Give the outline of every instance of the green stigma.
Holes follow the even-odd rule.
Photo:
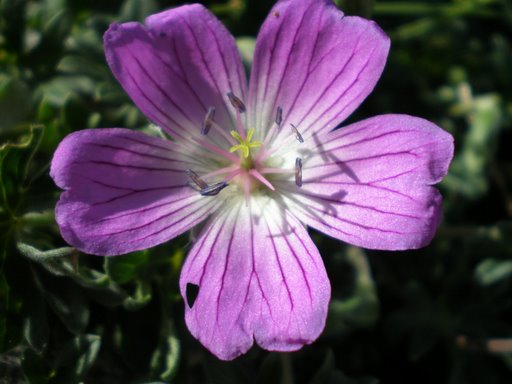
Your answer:
[[[236,139],[240,143],[233,146],[228,150],[232,153],[240,150],[242,153],[244,158],[248,158],[250,153],[250,149],[260,147],[263,143],[260,141],[251,141],[252,137],[254,133],[254,128],[250,128],[247,133],[247,137],[244,141],[238,132],[232,130],[230,133],[232,137]]]

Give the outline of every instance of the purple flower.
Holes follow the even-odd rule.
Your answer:
[[[381,115],[335,130],[338,124],[350,115],[373,89],[384,67],[390,44],[388,37],[373,21],[343,15],[329,0],[281,0],[276,4],[259,32],[249,84],[232,36],[210,12],[200,5],[184,6],[150,16],[144,26],[137,23],[113,24],[105,35],[106,56],[113,74],[143,113],[174,139],[166,140],[119,128],[77,131],[65,138],[55,153],[50,173],[58,186],[64,189],[55,212],[64,240],[88,254],[116,255],[147,248],[164,242],[206,221],[182,268],[180,288],[185,301],[186,322],[192,334],[220,359],[234,359],[256,343],[267,350],[292,351],[314,341],[324,329],[330,295],[330,286],[322,260],[304,224],[343,241],[367,248],[394,250],[417,248],[430,243],[440,219],[441,197],[434,185],[445,175],[453,154],[453,138],[431,122],[407,115]],[[196,299],[187,303],[187,290],[198,289]]]

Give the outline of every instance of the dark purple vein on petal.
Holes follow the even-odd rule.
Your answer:
[[[356,227],[367,230],[373,230],[378,232],[395,234],[402,235],[414,233],[419,233],[416,231],[408,232],[404,232],[386,229],[368,226],[363,224],[334,215],[328,212],[323,212],[323,214],[330,217],[345,223],[353,226]]]
[[[313,199],[321,199],[322,201],[326,201],[332,203],[336,205],[345,206],[343,205],[352,206],[358,208],[370,210],[379,213],[389,215],[396,216],[418,220],[424,219],[424,217],[388,211],[383,210],[376,207],[361,204],[349,201],[343,200],[338,200],[331,198],[323,196],[316,196],[312,194],[306,192],[301,194],[305,195]]]
[[[194,246],[202,252],[205,245],[206,241],[215,227],[214,223],[217,218],[217,217],[213,216],[205,226],[206,229],[204,234],[201,235],[200,242]],[[196,262],[199,258],[198,255],[200,251],[196,252],[191,261],[188,270],[193,270]],[[205,273],[206,263],[206,259],[205,261],[205,265],[201,268],[202,272],[201,276]],[[212,245],[209,250],[206,258],[207,260],[212,253],[210,249],[214,246]],[[201,278],[198,282],[198,286],[202,281]],[[224,224],[220,227],[223,228]]]
[[[202,273],[200,277],[199,284],[201,287],[209,262],[210,258],[213,253],[212,251],[213,249],[216,245],[220,236],[224,231],[224,227],[225,227],[228,220],[227,221],[227,216],[228,216],[230,212],[229,211],[224,213],[226,217],[222,219],[221,227],[219,228],[217,232],[210,248],[209,249],[209,254],[206,261],[205,262]],[[204,235],[205,239],[209,236],[214,227],[213,221],[212,219],[212,224],[210,228],[209,227],[208,235]],[[213,219],[219,220],[221,218],[217,217]]]
[[[306,13],[313,7],[314,3],[311,3],[306,10],[302,15],[301,19],[297,28],[295,29],[293,37],[293,41],[290,47],[289,51],[287,55],[287,60],[279,80],[279,83],[277,87],[277,92],[275,92],[275,97],[274,95],[273,100],[269,105],[274,107],[278,99],[281,92],[283,82],[285,77],[286,77],[287,71],[291,61],[291,57],[295,47],[297,43],[297,38],[306,18]],[[289,111],[286,111],[287,115],[290,116]],[[265,101],[266,99],[266,92],[265,94]]]
[[[241,208],[240,206],[236,215],[231,224],[233,226],[229,232],[229,238],[228,245],[226,249],[226,255],[225,259],[224,268],[221,278],[221,285],[217,295],[216,302],[217,303],[216,308],[216,325],[219,321],[219,315],[220,299],[225,286],[225,281],[230,259],[233,255],[232,254],[232,247],[235,235],[235,230],[238,226],[237,227],[237,222],[239,218]]]
[[[108,236],[117,235],[128,232],[134,231],[142,228],[147,227],[180,211],[189,207],[199,202],[195,200],[183,206],[180,206],[176,209],[170,212],[167,212],[153,219],[147,223],[141,224],[143,225],[127,228],[119,231],[104,233],[96,234],[96,236]],[[95,223],[90,223],[87,225],[91,225]]]
[[[350,64],[358,52],[354,48],[354,50],[345,62],[343,66],[331,80],[324,89],[316,101],[312,103],[309,109],[300,120],[297,125],[301,124],[307,116],[309,116],[316,107],[320,100],[324,97],[327,92],[332,86],[340,77],[344,72],[345,70]],[[343,97],[350,88],[354,83],[345,88],[344,92],[338,98],[328,109],[318,116],[323,115],[334,105],[338,102],[341,97]],[[359,45],[363,32],[358,37],[355,45],[356,47]],[[307,129],[308,130],[309,126],[307,128],[303,130],[303,135]],[[290,116],[289,112],[287,116]]]
[[[326,149],[323,151],[319,152],[319,154],[327,153],[331,153],[333,151],[341,149],[345,149],[355,145],[358,145],[363,143],[367,143],[372,141],[377,140],[390,135],[399,134],[403,134],[412,132],[416,132],[412,130],[401,130],[397,129],[397,130],[390,131],[381,133],[377,135],[370,137],[366,137],[356,141],[351,142],[332,148]]]
[[[102,205],[111,203],[118,200],[133,196],[134,195],[141,193],[152,192],[160,190],[169,190],[174,189],[183,188],[183,186],[173,186],[173,187],[151,188],[152,189],[140,190],[131,190],[130,192],[110,198],[109,199],[97,202],[91,203],[90,204],[91,207],[96,207]],[[101,182],[90,180],[93,182],[101,185]],[[116,188],[120,190],[122,189],[118,188]]]
[[[260,291],[263,299],[267,305],[272,321],[273,319],[273,313],[272,308],[268,299],[264,291],[258,274],[256,270],[256,256],[254,252],[254,240],[255,236],[253,219],[252,212],[250,212],[250,216],[251,220],[250,219],[251,239],[251,249],[252,265],[252,269],[251,278],[249,282],[249,290],[250,288],[250,283],[252,280],[252,276],[255,276]]]
[[[351,90],[354,85],[358,82],[361,75],[366,69],[370,63],[375,48],[370,53],[367,60],[355,78],[350,85],[348,85],[335,101],[322,112],[317,114],[317,118],[307,127],[303,129],[303,135],[307,132],[324,116],[332,110],[347,93]],[[323,98],[325,94],[334,84],[342,73],[343,70],[338,73],[338,74],[334,80],[330,82],[330,83],[316,102],[312,104],[309,111],[304,116],[301,121],[302,122],[316,106],[319,101]],[[325,124],[323,125],[326,126],[335,119],[346,110],[351,103],[346,103],[345,107]],[[352,56],[351,56],[347,65],[352,61],[354,57],[357,52],[354,52]],[[362,93],[360,92],[358,96]]]
[[[107,161],[91,160],[86,161],[75,161],[70,164],[85,165],[91,164],[95,165],[119,168],[124,168],[141,170],[151,172],[151,171],[168,172],[175,172],[173,173],[182,172],[183,174],[184,170],[183,169],[169,168],[160,168],[154,167],[144,166],[129,164],[123,164],[112,162]]]
[[[366,62],[361,70],[360,70],[355,79],[345,90],[341,96],[337,99],[325,110],[320,114],[317,117],[309,126],[306,130],[308,130],[318,122],[321,118],[332,110],[354,85],[358,83],[361,75],[367,68],[371,62],[372,56],[375,51],[375,47],[370,53]],[[327,126],[336,120],[339,120],[339,115],[343,114],[345,110],[349,108],[355,100],[359,99],[362,94],[367,92],[364,87],[355,97],[353,97],[350,101],[346,102],[343,108],[323,125],[324,127]]]
[[[199,43],[192,27],[185,18],[181,18],[187,27],[194,41],[197,51],[200,54],[202,63],[204,67],[207,71],[209,75],[211,80],[215,85],[215,87],[220,98],[223,100],[223,97],[226,92],[222,92],[217,81],[217,79],[213,74],[210,68]],[[223,101],[222,105],[226,112],[228,116],[230,116],[233,122],[235,121],[233,116],[228,109],[226,103]]]
[[[262,219],[265,220],[266,224],[268,237],[269,237],[271,241],[274,254],[274,256],[278,265],[280,271],[282,282],[285,286],[287,292],[291,307],[291,312],[293,312],[295,307],[293,297],[284,273],[283,267],[282,267],[277,248],[275,242],[273,234],[271,233],[271,229],[268,221],[266,216],[262,215]]]
[[[229,86],[230,90],[235,90],[231,77],[229,75],[230,73],[225,59],[225,55],[222,49],[217,35],[213,29],[211,27],[209,23],[205,23],[205,24],[214,40],[217,50],[220,54],[220,56]],[[238,76],[239,84],[238,83],[240,90],[243,90],[242,84],[240,81],[240,75],[239,71],[236,71]],[[238,97],[240,97],[244,98],[246,96],[242,94]]]
[[[296,93],[292,104],[288,107],[287,116],[291,116],[294,109],[297,101],[303,90],[306,83],[308,82],[310,74],[310,69],[313,59],[315,55],[314,54],[317,48],[320,35],[320,33],[316,33],[315,39],[312,51],[310,55],[308,64],[307,69],[307,73],[299,89]],[[318,25],[317,30],[320,30],[320,26],[322,25],[324,13],[319,17],[319,21]],[[276,101],[277,99],[279,97],[276,97]],[[281,81],[282,83],[282,78]]]
[[[144,92],[135,79],[132,73],[126,68],[126,72],[142,97],[161,115],[169,121],[166,122],[162,121],[151,113],[154,116],[150,119],[154,119],[157,125],[165,128],[170,131],[173,136],[182,140],[186,142],[187,138],[181,135],[175,130],[169,126],[168,122],[170,122],[176,126],[181,128],[184,132],[184,128],[173,119],[152,101],[152,99]]]
[[[169,162],[177,162],[177,161],[164,156],[155,155],[146,153],[142,153],[134,150],[109,144],[101,144],[93,142],[90,142],[85,145],[88,145],[100,148],[112,150],[122,152],[130,153],[130,154],[151,159],[154,159]]]
[[[175,204],[188,199],[196,197],[196,195],[189,195],[187,196],[178,198],[178,199],[163,202],[156,205],[151,206],[125,213],[113,216],[106,217],[95,221],[93,224],[98,224],[103,223],[107,221],[117,220],[121,218],[140,214],[149,212],[153,210],[158,209],[165,206]]]
[[[211,202],[207,203],[196,210],[189,216],[182,220],[173,223],[155,232],[151,233],[146,236],[134,239],[127,241],[129,243],[134,243],[142,241],[166,231],[175,226],[179,224],[185,227],[189,225],[187,223],[196,221],[196,216],[202,217],[204,218],[210,215],[214,210],[207,209],[218,203],[211,199]],[[168,217],[181,210],[182,208],[177,210],[166,215],[162,218]],[[147,224],[143,226],[152,225],[155,221],[152,222]],[[197,201],[188,205],[189,206],[194,204],[198,202]],[[186,225],[182,224],[186,223]]]
[[[354,58],[359,51],[354,50],[345,62],[342,67],[332,79],[329,83],[324,89],[320,95],[314,103],[312,103],[307,113],[302,117],[297,125],[300,125],[309,114],[315,109],[317,105],[327,92],[333,85],[343,74]],[[353,83],[348,86],[337,100],[325,111],[318,116],[322,116],[328,112],[348,91],[354,83]],[[360,33],[357,39],[356,46],[358,46],[360,42],[362,34],[364,33]],[[314,125],[314,123],[304,129],[302,133],[303,135],[310,127]],[[291,114],[291,109],[289,114],[288,112],[288,116],[292,115]],[[318,121],[318,117],[314,122]]]
[[[132,61],[133,59],[158,91],[166,98],[168,102],[176,108],[189,122],[192,126],[196,126],[200,123],[194,120],[193,118],[189,116],[185,110],[183,110],[179,104],[175,102],[171,95],[163,89],[159,83],[153,77],[140,62],[136,56],[132,54]],[[184,128],[180,125],[182,129]]]
[[[139,140],[133,137],[129,136],[120,136],[119,139],[126,141],[135,143],[150,147],[159,150],[172,153],[172,142],[168,141],[169,140],[157,139],[158,140],[167,145],[171,145],[169,147],[165,146],[162,146],[155,144],[154,140],[149,140],[152,139],[156,139],[153,137],[144,137],[144,139],[143,140]],[[141,133],[141,135],[146,136],[146,135]]]
[[[260,95],[259,84],[257,94],[256,104],[257,106],[259,103],[260,109],[257,123],[261,125],[266,124],[262,119],[263,108],[262,107],[263,103],[266,103],[266,97],[268,89],[269,81],[273,66],[274,66],[275,52],[277,45],[280,40],[281,34],[283,30],[284,24],[286,24],[286,20],[282,20],[278,27],[277,32],[272,33],[274,39],[271,45],[268,55],[260,52],[260,56],[268,57],[268,63],[266,67],[265,85],[263,90],[263,94],[261,98],[259,97]],[[259,81],[261,71],[258,65],[258,73],[255,78]],[[262,69],[265,70],[264,66],[262,65]],[[288,11],[285,15],[289,15]],[[257,101],[261,99],[261,102]]]
[[[98,233],[95,235],[99,237],[102,236],[107,236],[120,235],[118,234],[134,231],[146,227],[170,216],[176,213],[193,205],[199,202],[196,200],[184,205],[179,207],[170,212],[167,212],[153,219],[147,223],[134,227],[132,227],[113,232],[102,233]],[[84,227],[90,226],[95,223],[87,223]]]
[[[387,192],[401,196],[406,198],[418,204],[423,204],[418,201],[413,197],[402,192],[387,187],[376,185],[372,183],[351,182],[329,181],[325,181],[319,180],[314,183],[320,185],[324,184],[329,185],[350,186],[361,187],[367,187]],[[283,189],[287,189],[289,192],[293,193],[297,192],[291,190],[284,187]]]
[[[180,70],[183,74],[183,78],[186,84],[190,90],[191,90],[195,97],[199,102],[206,112],[208,108],[200,97],[195,88],[192,86],[188,77],[188,71],[185,71],[183,62],[181,60],[181,56],[178,52],[176,45],[176,42],[174,36],[171,40],[171,46],[173,54],[180,69]]]
[[[357,158],[345,159],[334,162],[327,165],[323,164],[308,166],[308,170],[316,169],[332,165],[341,164],[346,164],[354,162],[373,160],[383,158],[394,156],[408,155],[417,158],[418,154],[411,152],[411,149],[406,151],[390,152]]]
[[[306,275],[306,271],[305,271],[303,266],[295,251],[290,243],[288,238],[287,236],[283,236],[284,239],[288,247],[288,248],[293,256],[302,273],[303,279],[306,284],[308,290],[308,294],[310,299],[310,303],[312,306],[313,302],[313,299],[309,282]],[[293,237],[298,238],[295,227],[293,228],[291,232],[295,236]],[[309,253],[305,247],[304,249],[305,251]]]

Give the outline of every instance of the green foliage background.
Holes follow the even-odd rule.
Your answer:
[[[391,384],[410,383],[489,384],[512,383],[512,2],[508,0],[425,0],[421,1],[347,0],[337,2],[348,13],[374,18],[392,38],[392,48],[386,69],[375,91],[350,120],[391,112],[419,115],[436,122],[456,137],[456,155],[449,174],[440,186],[445,199],[445,218],[433,243],[420,251],[394,253],[361,250],[312,232],[326,265],[334,290],[327,327],[319,341],[294,354],[271,353],[254,348],[247,355],[226,364],[215,359],[190,336],[183,321],[183,305],[177,285],[180,268],[190,244],[187,235],[147,251],[109,259],[81,254],[64,243],[55,224],[53,209],[59,193],[47,172],[54,149],[66,134],[84,128],[116,126],[147,130],[147,122],[111,76],[103,55],[101,36],[112,21],[143,20],[146,15],[180,3],[161,0],[33,0],[0,0],[0,383],[227,383]],[[273,3],[269,0],[205,1],[239,39],[240,48],[249,67],[257,29]]]

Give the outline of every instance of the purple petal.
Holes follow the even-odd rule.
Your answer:
[[[345,17],[330,0],[282,0],[277,3],[270,13],[258,36],[251,76],[249,102],[249,111],[253,112],[251,125],[266,131],[271,125],[278,107],[282,108],[285,129],[282,133],[289,134],[289,124],[294,124],[306,139],[314,133],[330,131],[354,111],[372,90],[380,76],[385,64],[390,44],[389,39],[385,34],[374,22],[357,17]]]
[[[227,93],[231,91],[239,97],[245,98],[246,78],[238,51],[234,39],[220,22],[204,7],[197,5],[183,6],[150,16],[146,21],[146,26],[137,23],[113,24],[105,34],[104,39],[107,60],[113,73],[128,94],[149,119],[166,130],[175,138],[187,138],[191,134],[199,134],[201,125],[210,107],[216,107],[216,121],[227,129],[231,126],[235,111],[229,104]]]
[[[441,218],[441,196],[433,184],[439,182],[446,173],[453,155],[453,137],[432,123],[419,118],[403,115],[382,115],[342,128],[317,139],[316,155],[303,159],[303,185],[300,190],[286,185],[281,186],[289,191],[286,200],[294,214],[305,223],[327,234],[350,243],[368,248],[393,250],[417,248],[427,245],[431,241]]]
[[[275,201],[260,197],[248,205],[240,201],[211,219],[188,256],[182,270],[180,281],[181,292],[186,301],[186,321],[191,333],[219,358],[226,360],[232,359],[247,351],[252,345],[254,340],[262,347],[268,350],[283,351],[296,350],[314,341],[324,328],[330,294],[330,285],[320,256],[305,229],[294,217],[280,209]],[[193,302],[187,301],[187,290],[195,285],[199,287],[197,298]]]
[[[64,189],[56,208],[56,216],[62,235],[67,242],[84,252],[101,255],[116,255],[147,248],[164,242],[182,233],[203,220],[214,210],[219,201],[203,197],[187,184],[188,180],[185,170],[189,165],[186,158],[176,154],[174,143],[129,130],[113,128],[114,129],[83,130],[70,134],[60,143],[52,161],[50,174],[58,186]]]

